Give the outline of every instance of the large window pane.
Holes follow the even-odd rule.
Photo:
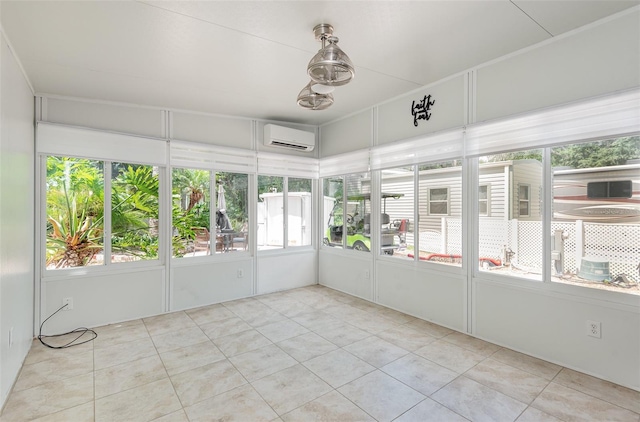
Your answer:
[[[323,244],[327,246],[342,248],[343,244],[344,215],[343,204],[343,195],[344,189],[342,177],[323,178],[323,228],[325,229],[323,241]]]
[[[103,254],[104,206],[104,187],[103,162],[93,160],[50,156],[47,160],[46,195],[47,228],[46,241],[46,269],[57,269],[104,264]]]
[[[216,240],[215,253],[221,253],[243,251],[248,251],[249,233],[248,208],[248,174],[225,172],[220,172],[216,174],[216,184],[217,188],[216,199]]]
[[[154,166],[124,163],[112,163],[111,216],[111,246],[112,250],[111,262],[125,262],[154,259],[158,259],[159,207],[159,187],[158,168]]]
[[[551,273],[552,281],[635,294],[640,294],[638,287],[640,254],[640,138],[636,136],[593,142],[568,145],[551,149],[553,173],[553,217],[551,225],[552,240],[551,255],[552,268]]]
[[[529,150],[482,157],[479,160],[479,186],[485,186],[492,193],[488,211],[478,216],[479,226],[479,269],[514,276],[538,280],[542,280],[542,249],[544,241],[542,227],[541,202],[542,182],[542,150]]]
[[[419,260],[457,266],[461,266],[462,260],[462,166],[459,160],[420,165],[418,175],[420,223],[418,228],[419,240]]]
[[[413,225],[414,227],[414,167],[409,167],[381,170],[381,189],[380,208],[382,212],[381,217],[380,243],[381,253],[397,257],[411,259],[415,256]],[[368,224],[365,224],[365,230],[369,230]]]
[[[295,178],[288,178],[288,189],[287,206],[288,210],[287,221],[288,246],[304,246],[311,245],[312,227],[313,227],[312,216],[312,195],[311,197],[312,186],[311,179]]]
[[[211,252],[210,205],[211,201],[210,188],[211,171],[207,170],[174,168],[172,172],[172,212],[173,230],[172,243],[173,257],[183,257],[207,255]]]
[[[258,175],[258,250],[263,250],[280,248],[284,247],[284,204],[283,189],[284,177],[270,176]]]

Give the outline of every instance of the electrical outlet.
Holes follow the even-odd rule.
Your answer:
[[[66,306],[63,310],[68,311],[73,309],[73,298],[71,297],[67,298],[63,298],[63,305],[67,305]]]
[[[370,272],[367,270],[365,270],[364,274],[364,278],[368,280],[370,277]]]
[[[243,271],[242,269],[238,269],[237,272],[237,278],[243,278]]]
[[[591,321],[587,321],[587,335],[593,337],[597,338],[601,338],[601,322]]]

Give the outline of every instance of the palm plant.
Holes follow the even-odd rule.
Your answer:
[[[98,162],[87,160],[62,157],[47,157],[47,223],[46,264],[55,268],[83,266],[88,264],[95,255],[102,249],[103,227],[102,197],[103,191],[103,182],[102,173]]]
[[[71,267],[84,266],[103,248],[100,242],[102,238],[102,217],[95,219],[86,213],[89,198],[86,198],[80,210],[77,205],[77,197],[73,196],[71,198],[67,197],[67,208],[66,213],[57,214],[57,218],[49,216],[48,221],[53,229],[47,240],[47,247],[48,255],[47,264],[53,263],[58,268],[67,266]]]
[[[135,166],[129,165],[119,172],[112,185],[112,207],[111,211],[112,231],[112,247],[114,251],[146,259],[152,259],[158,256],[159,181],[151,166]]]

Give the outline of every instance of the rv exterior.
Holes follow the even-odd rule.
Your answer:
[[[579,169],[555,169],[554,174],[554,199],[553,210],[554,219],[561,220],[579,220],[606,223],[640,223],[640,164],[625,165],[595,168]]]
[[[617,223],[640,222],[640,163],[617,166],[582,169],[555,169],[553,177],[553,211],[555,220],[578,220]],[[534,159],[481,163],[479,167],[479,202],[478,207],[480,219],[534,221],[541,221],[542,191],[542,163]],[[462,179],[460,167],[439,168],[419,171],[419,216],[419,231],[441,231],[443,218],[462,218]],[[402,193],[403,197],[387,205],[387,213],[394,219],[412,219],[414,198],[413,187],[413,172],[384,177],[385,190]]]

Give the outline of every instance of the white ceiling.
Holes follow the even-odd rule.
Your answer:
[[[42,1],[1,1],[0,16],[3,29],[37,93],[96,99],[184,110],[313,124],[320,124],[363,109],[464,70],[550,38],[639,4],[640,0],[595,0],[543,1],[539,0],[411,1]],[[309,81],[306,71],[307,63],[320,47],[311,30],[318,23],[332,23],[340,46],[356,65],[356,77],[350,84],[336,89],[334,105],[325,111],[303,110],[296,103],[297,94]]]

